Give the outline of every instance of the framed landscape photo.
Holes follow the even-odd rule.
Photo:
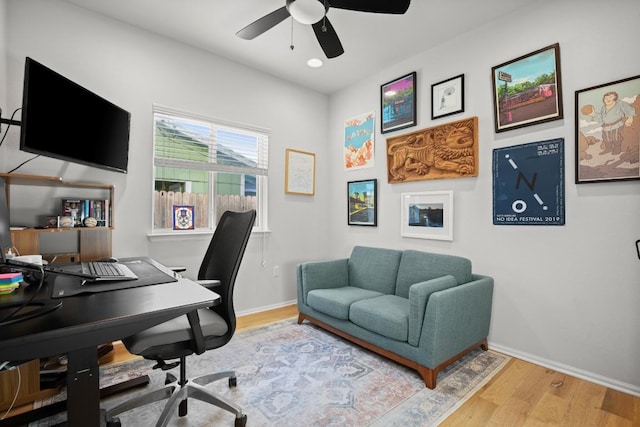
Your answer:
[[[492,68],[495,131],[500,132],[564,118],[563,111],[559,45],[557,43],[499,65]]]
[[[416,125],[416,71],[381,85],[381,91],[380,95],[381,103],[381,113],[382,117],[381,124],[381,132],[384,133],[394,131]]]
[[[453,191],[432,191],[434,192],[402,193],[401,198],[401,236],[405,237],[427,239],[444,240],[453,241]]]
[[[347,183],[348,207],[348,225],[373,226],[377,226],[377,179],[368,179],[370,180],[351,181]]]
[[[589,183],[640,179],[640,161],[639,157],[640,141],[640,75],[576,91],[575,95],[576,127],[576,183]]]
[[[432,107],[431,120],[452,115],[457,113],[464,112],[464,74],[460,75],[432,85],[431,88],[431,101]]]
[[[308,195],[315,195],[315,154],[313,153],[290,149],[286,149],[285,168],[285,193],[291,194]]]

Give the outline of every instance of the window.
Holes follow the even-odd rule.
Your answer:
[[[268,134],[265,130],[248,126],[223,122],[154,105],[154,191],[153,232],[171,232],[174,228],[174,206],[193,206],[193,229],[197,231],[213,230],[225,210],[244,211],[250,209],[257,209],[255,228],[262,231],[267,231],[267,210]]]

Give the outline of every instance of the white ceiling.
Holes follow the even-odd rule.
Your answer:
[[[372,70],[378,70],[417,54],[457,36],[494,21],[498,24],[500,17],[537,0],[413,0],[405,15],[376,14],[335,9],[330,9],[327,15],[340,37],[345,53],[334,59],[326,59],[310,27],[294,22],[293,27],[294,50],[290,50],[292,29],[291,19],[286,20],[253,40],[243,40],[234,35],[237,31],[264,15],[284,6],[284,0],[63,0],[144,29],[214,53],[218,55],[327,94],[334,92],[370,74]],[[321,58],[325,64],[321,69],[307,68],[306,61],[313,57]]]

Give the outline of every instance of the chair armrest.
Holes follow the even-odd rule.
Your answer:
[[[409,289],[409,334],[408,341],[410,345],[418,346],[423,326],[423,323],[429,298],[433,293],[456,286],[457,282],[454,276],[450,275],[444,276],[413,284]]]
[[[206,350],[205,346],[205,342],[202,330],[199,319],[199,316],[197,310],[187,313],[187,316],[192,333],[192,338],[194,346],[194,352],[198,355],[202,354]]]
[[[306,304],[306,297],[309,291],[316,289],[331,288],[336,288],[348,286],[349,282],[348,267],[348,258],[336,260],[308,262],[297,265],[297,277],[298,301]]]
[[[216,290],[214,289],[221,285],[221,281],[212,279],[210,280],[197,280],[196,282],[201,285],[210,290]]]

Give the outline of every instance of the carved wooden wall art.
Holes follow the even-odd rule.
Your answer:
[[[388,179],[389,184],[422,180],[469,177],[478,176],[478,117],[465,119],[388,138],[386,150]]]

